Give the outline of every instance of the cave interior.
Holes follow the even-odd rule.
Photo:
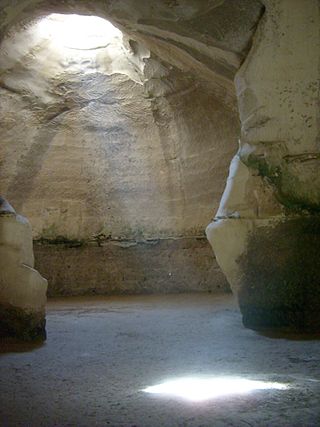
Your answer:
[[[128,427],[187,426],[319,426],[320,358],[320,179],[318,171],[320,156],[320,0],[85,0],[60,2],[53,0],[0,0],[0,184],[0,426],[118,426]]]

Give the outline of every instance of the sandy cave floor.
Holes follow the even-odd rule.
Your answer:
[[[240,426],[320,426],[320,340],[315,338],[290,337],[274,338],[260,335],[242,326],[240,315],[231,296],[217,296],[205,294],[194,295],[73,298],[49,300],[47,312],[48,340],[42,347],[1,343],[0,370],[0,426],[114,426],[135,427],[152,426]],[[170,395],[148,394],[143,389],[170,379],[189,377],[209,377],[238,377],[254,380],[278,382],[290,386],[284,390],[258,390],[245,394],[236,393],[201,401],[191,401]]]

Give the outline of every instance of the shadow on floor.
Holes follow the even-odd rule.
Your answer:
[[[20,353],[31,352],[40,348],[46,344],[42,341],[32,342],[28,342],[16,340],[11,338],[1,338],[0,349],[0,354],[9,353]]]
[[[288,332],[280,331],[264,330],[266,331],[256,331],[257,335],[259,335],[267,338],[276,339],[282,339],[292,341],[311,341],[320,340],[320,333],[315,333],[311,334],[301,333]]]

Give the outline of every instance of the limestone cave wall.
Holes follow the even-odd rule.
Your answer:
[[[33,228],[36,266],[49,280],[49,294],[128,292],[203,290],[227,290],[228,286],[204,237],[204,229],[217,208],[223,191],[229,164],[238,147],[239,123],[235,93],[231,80],[250,38],[249,24],[259,17],[261,7],[251,10],[241,37],[236,39],[236,29],[229,29],[228,35],[236,52],[228,53],[219,45],[208,50],[207,42],[200,35],[200,24],[186,19],[185,26],[192,27],[203,58],[203,62],[180,46],[188,41],[183,25],[169,30],[177,10],[171,8],[172,17],[164,16],[160,7],[158,29],[151,20],[133,15],[133,23],[118,8],[109,8],[109,14],[127,33],[105,46],[100,46],[87,52],[63,51],[37,32],[38,18],[44,14],[41,3],[33,12],[34,21],[27,18],[4,35],[0,57],[1,125],[2,138],[0,179],[1,191],[18,211],[29,218]],[[224,2],[213,6],[218,21],[224,22]],[[84,279],[89,257],[91,270],[100,272],[89,280]],[[149,276],[147,267],[151,259],[155,259],[156,274]],[[145,4],[138,12],[143,15],[151,12]],[[193,3],[191,15],[200,13]],[[216,28],[212,28],[211,38],[217,38]],[[185,274],[183,263],[187,264],[190,275]],[[134,29],[139,31],[134,40],[131,36]],[[129,1],[126,7],[133,9]],[[62,11],[57,6],[53,11]]]
[[[266,10],[259,24],[250,53],[238,71],[235,78],[241,122],[241,141],[239,150],[232,162],[225,192],[215,219],[207,229],[207,235],[215,251],[217,258],[238,298],[245,326],[259,329],[277,328],[319,332],[320,323],[319,215],[320,199],[319,162],[319,113],[320,3],[316,0],[305,1],[295,0],[265,0]]]
[[[226,105],[218,99],[209,83],[153,59],[148,51],[134,53],[129,46],[124,52],[123,64],[115,64],[109,48],[99,49],[96,65],[91,58],[64,58],[62,53],[53,51],[49,59],[50,46],[42,40],[31,43],[32,27],[29,32],[25,31],[4,44],[0,61],[2,66],[1,81],[1,115],[2,147],[1,190],[17,209],[31,220],[35,240],[54,240],[58,237],[67,240],[85,240],[105,237],[126,239],[202,235],[205,226],[218,206],[224,186],[230,160],[237,150],[239,130],[239,122],[235,99]],[[24,40],[19,53],[13,46]]]
[[[67,292],[77,261],[93,254],[98,263],[89,267],[101,272],[110,265],[117,272],[106,285],[94,276],[101,289],[115,281],[123,291],[145,289],[153,282],[157,289],[181,290],[186,283],[179,262],[188,258],[188,268],[198,265],[198,255],[205,247],[202,231],[215,210],[217,215],[207,229],[207,235],[220,265],[239,300],[245,325],[254,328],[281,328],[318,331],[320,323],[319,262],[319,46],[320,0],[166,0],[74,1],[36,0],[1,0],[0,33],[2,42],[0,57],[1,125],[1,191],[18,210],[28,215],[33,225],[38,266],[60,292]],[[99,46],[80,60],[76,52],[66,58],[56,51],[52,56],[48,42],[36,40],[30,28],[52,12],[94,15],[108,19],[124,33],[121,43]],[[188,290],[217,289],[217,266],[213,260],[214,273],[210,279],[201,275],[206,266],[196,267]],[[139,275],[131,269],[119,279],[121,269],[140,264]],[[142,262],[148,263],[160,275],[148,276]],[[228,164],[236,151],[230,166],[229,177],[219,205]],[[237,101],[240,115],[241,133],[238,124]],[[170,286],[165,277],[175,277]],[[50,260],[61,267],[54,270]],[[236,144],[240,133],[239,151]]]

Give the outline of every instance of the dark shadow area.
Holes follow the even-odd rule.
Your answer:
[[[20,341],[13,338],[3,338],[1,339],[0,348],[0,354],[9,353],[22,353],[31,352],[35,350],[37,350],[45,345],[46,344],[42,341],[30,342]]]
[[[280,339],[292,341],[316,341],[320,340],[320,333],[295,333],[288,331],[276,331],[267,330],[263,331],[255,332],[259,335],[263,337],[274,339]]]

